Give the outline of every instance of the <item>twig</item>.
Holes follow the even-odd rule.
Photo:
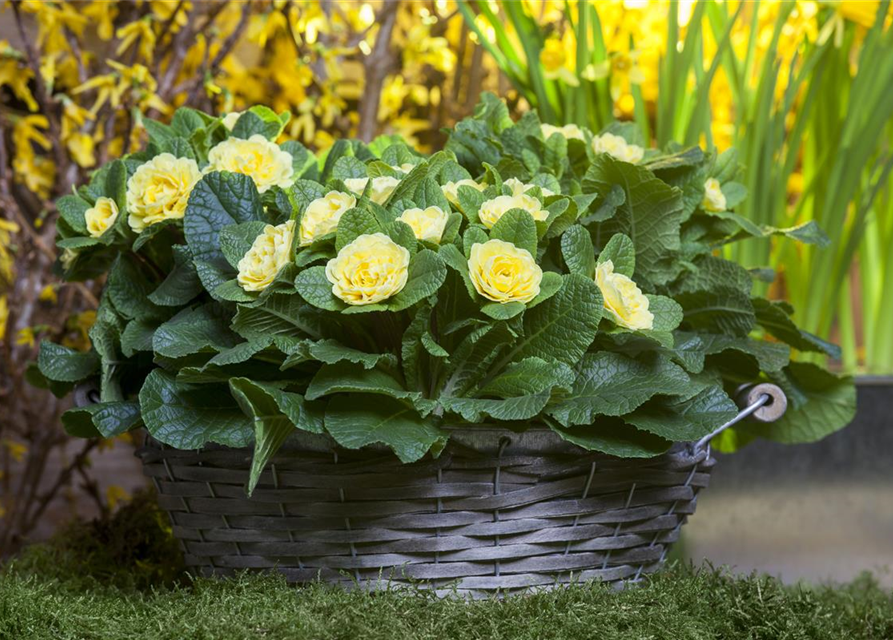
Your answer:
[[[390,46],[390,42],[399,6],[399,0],[386,0],[374,19],[379,25],[379,30],[372,51],[363,61],[365,73],[365,86],[362,100],[359,105],[359,120],[357,137],[366,142],[371,141],[376,132],[378,123],[378,111],[384,79],[388,74],[395,70],[396,63],[395,55]]]

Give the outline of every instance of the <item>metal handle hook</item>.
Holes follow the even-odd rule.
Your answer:
[[[785,413],[787,406],[787,399],[781,388],[773,384],[765,383],[751,385],[743,385],[737,390],[736,401],[741,410],[736,416],[696,442],[693,450],[697,452],[708,446],[712,439],[727,429],[749,417],[757,421],[767,423],[776,421]]]

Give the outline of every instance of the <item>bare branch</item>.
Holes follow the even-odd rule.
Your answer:
[[[385,77],[396,70],[398,66],[397,56],[390,46],[390,41],[395,23],[400,0],[385,0],[375,19],[379,29],[372,51],[363,61],[365,73],[365,86],[363,95],[358,108],[359,113],[358,138],[364,141],[371,141],[376,132],[378,123],[378,112],[383,84]]]

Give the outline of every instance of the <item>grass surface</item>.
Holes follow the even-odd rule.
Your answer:
[[[893,594],[882,590],[868,577],[840,588],[785,587],[766,577],[734,578],[713,569],[696,570],[678,565],[638,587],[617,593],[595,584],[498,601],[459,602],[438,600],[423,593],[350,593],[321,586],[294,589],[277,577],[247,576],[232,581],[188,580],[167,559],[174,555],[163,519],[142,499],[120,512],[112,521],[72,527],[48,544],[32,546],[0,572],[0,639],[23,640],[34,638],[151,640],[162,639],[321,639],[338,638],[362,640],[415,638],[558,639],[564,638],[701,640],[714,639],[893,639]]]

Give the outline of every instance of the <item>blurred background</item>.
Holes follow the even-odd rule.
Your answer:
[[[843,359],[829,366],[858,376],[860,412],[854,425],[817,445],[790,447],[758,443],[722,459],[682,545],[690,558],[777,574],[788,580],[849,579],[865,569],[879,571],[882,582],[893,582],[881,567],[893,565],[893,198],[889,177],[893,162],[893,20],[887,1],[734,1],[544,0],[217,1],[155,0],[83,2],[16,0],[0,7],[0,553],[11,553],[26,540],[45,537],[65,518],[106,513],[144,484],[127,436],[111,442],[69,441],[58,421],[68,402],[27,385],[29,364],[42,337],[85,349],[102,282],[64,284],[53,274],[55,198],[68,193],[99,165],[139,148],[146,141],[143,118],[165,119],[181,104],[221,114],[260,103],[294,114],[284,135],[322,152],[339,138],[397,134],[426,151],[443,143],[442,130],[471,112],[482,90],[496,91],[516,114],[535,108],[546,123],[584,125],[597,132],[614,119],[633,121],[651,144],[699,144],[722,151],[734,145],[745,168],[749,197],[737,211],[758,223],[784,228],[815,219],[833,241],[828,248],[757,239],[738,244],[729,256],[776,276],[757,286],[796,305],[799,326],[843,345]]]

